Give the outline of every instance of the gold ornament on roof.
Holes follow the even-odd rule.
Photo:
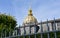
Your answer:
[[[32,16],[33,14],[32,15],[32,10],[30,9],[28,13],[28,16]]]

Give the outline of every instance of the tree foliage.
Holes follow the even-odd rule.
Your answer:
[[[11,31],[15,28],[17,24],[15,23],[17,23],[14,17],[13,17],[9,15],[4,14],[0,14],[0,33],[3,31],[1,30],[9,32],[10,31]]]

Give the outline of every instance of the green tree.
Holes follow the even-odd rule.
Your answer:
[[[12,32],[16,26],[17,24],[17,23],[14,17],[13,17],[9,15],[4,14],[0,14],[0,36],[1,34],[2,30],[4,34],[6,30],[7,34],[9,34],[7,33],[11,31]]]

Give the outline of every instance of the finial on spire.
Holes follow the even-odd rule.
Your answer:
[[[32,16],[33,14],[32,13],[32,9],[29,9],[28,16]]]
[[[32,4],[31,0],[30,0],[29,11],[28,12],[28,16],[32,16],[33,15],[32,12]]]

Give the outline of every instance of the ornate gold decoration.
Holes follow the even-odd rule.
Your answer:
[[[25,18],[23,23],[25,24],[30,23],[37,23],[37,19],[33,16],[31,8],[28,12],[28,16]]]

